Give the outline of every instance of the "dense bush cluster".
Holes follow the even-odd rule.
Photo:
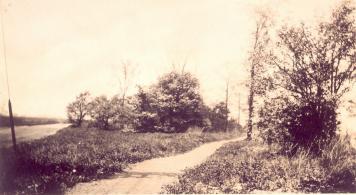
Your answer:
[[[69,121],[75,126],[80,126],[85,118],[89,120],[92,125],[101,129],[117,129],[130,128],[140,132],[165,132],[169,133],[178,132],[186,132],[189,128],[194,126],[216,131],[226,130],[226,124],[230,130],[239,127],[234,120],[228,120],[228,111],[224,103],[219,103],[212,109],[205,105],[199,92],[199,81],[188,72],[179,73],[175,72],[171,72],[159,78],[158,83],[145,89],[140,86],[136,95],[124,99],[116,96],[110,99],[105,96],[97,97],[91,100],[89,93],[86,92],[79,95],[76,100],[67,107]]]
[[[199,85],[198,80],[189,73],[180,73],[172,72],[160,78],[157,85],[151,87],[149,91],[145,91],[141,89],[137,95],[138,103],[138,116],[137,125],[139,130],[144,131],[176,132],[185,132],[190,126],[198,126],[202,127],[202,122],[201,107],[203,106],[203,102],[199,92]]]
[[[110,176],[121,171],[127,164],[141,161],[152,158],[171,155],[188,151],[204,143],[224,139],[231,138],[233,134],[219,133],[206,133],[202,134],[192,133],[174,133],[170,134],[160,133],[138,133],[115,131],[102,131],[95,129],[75,128],[68,128],[59,131],[57,134],[28,143],[22,143],[18,145],[18,152],[14,153],[12,148],[0,148],[0,191],[5,193],[14,194],[54,194],[62,193],[65,189],[73,186],[79,182],[86,182]]]
[[[271,101],[265,102],[264,106],[259,112],[259,120],[257,125],[261,131],[261,137],[268,143],[279,143],[284,147],[283,150],[292,154],[299,148],[303,148],[309,150],[315,154],[320,154],[324,148],[329,144],[331,140],[336,134],[338,122],[336,118],[337,115],[335,105],[332,101],[326,101],[322,103],[318,103],[310,101],[297,102],[293,102],[287,98],[278,97]]]
[[[264,90],[265,100],[259,109],[257,125],[261,131],[262,137],[269,143],[278,143],[288,146],[292,145],[291,151],[293,155],[298,148],[304,148],[318,155],[322,153],[323,148],[326,148],[336,134],[339,122],[337,120],[337,110],[341,101],[341,97],[350,89],[355,78],[356,69],[354,56],[356,56],[356,25],[354,15],[356,8],[348,1],[343,1],[333,12],[330,16],[330,20],[320,23],[314,27],[309,27],[302,24],[298,26],[285,26],[278,31],[278,40],[272,53],[268,60],[264,60],[270,70],[262,76],[271,80],[271,85],[268,89]],[[274,96],[271,101],[270,94]]]

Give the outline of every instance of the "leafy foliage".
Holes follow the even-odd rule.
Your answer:
[[[226,129],[226,124],[227,126],[227,130],[229,131],[239,129],[242,127],[237,123],[237,121],[233,119],[228,119],[229,108],[228,110],[225,103],[226,102],[221,102],[217,104],[212,108],[212,109],[207,106],[204,106],[202,112],[203,117],[205,120],[203,121],[204,131],[209,131],[213,132],[220,131],[225,131]]]
[[[110,128],[115,116],[117,115],[117,110],[116,110],[114,105],[117,105],[117,100],[118,99],[114,98],[110,100],[105,96],[99,96],[101,97],[96,97],[91,103],[92,107],[90,111],[90,115],[94,121],[93,122],[94,126],[106,130]]]
[[[159,118],[155,109],[154,104],[155,100],[153,94],[147,91],[146,91],[141,87],[139,87],[139,90],[136,96],[135,113],[137,113],[136,118],[135,125],[135,129],[139,131],[140,132],[154,132],[158,130],[156,129],[159,124]]]
[[[264,108],[260,109],[259,114],[259,121],[257,125],[261,132],[260,136],[268,143],[278,143],[283,146],[283,150],[293,153],[299,148],[303,148],[311,151],[315,154],[320,154],[322,150],[331,140],[335,136],[338,123],[336,118],[337,114],[333,102],[325,102],[320,105],[314,102],[307,102],[295,103],[286,98],[277,97],[273,99],[268,99]],[[289,147],[293,144],[293,148]]]
[[[138,100],[138,104],[136,107],[138,114],[137,129],[141,131],[156,131],[173,133],[171,132],[185,132],[191,126],[202,126],[203,116],[202,118],[201,110],[203,103],[199,91],[199,84],[197,79],[193,77],[190,73],[184,72],[183,73],[171,72],[161,77],[157,85],[152,86],[149,91],[139,90],[139,92],[136,96]]]
[[[355,62],[356,50],[356,30],[355,21],[352,15],[355,9],[350,3],[345,2],[333,12],[330,22],[321,22],[317,28],[316,32],[312,31],[304,25],[297,27],[283,28],[279,34],[280,38],[279,48],[284,57],[275,63],[279,68],[279,72],[285,79],[285,88],[294,93],[296,98],[302,98],[326,99],[326,97],[339,97],[345,93],[348,89],[347,81],[351,79],[356,69]]]
[[[140,132],[166,132],[170,133],[177,132],[185,132],[190,127],[195,126],[202,127],[204,120],[202,109],[204,106],[202,99],[199,93],[199,84],[197,79],[187,72],[178,73],[176,72],[171,72],[159,78],[158,84],[151,86],[147,91],[140,87],[138,93],[132,97],[123,97],[115,96],[110,99],[105,96],[96,97],[92,102],[86,104],[85,113],[81,114],[83,109],[80,109],[79,115],[81,122],[89,110],[93,125],[102,129],[122,129],[129,126]],[[67,108],[73,108],[72,104]],[[72,113],[72,109],[67,112]],[[80,107],[83,104],[79,103]]]
[[[228,120],[228,115],[229,111],[227,108],[225,103],[223,102],[221,102],[214,106],[209,117],[212,124],[212,130],[219,130],[221,131],[226,129],[226,127]]]
[[[259,125],[265,133],[268,133],[267,138],[271,141],[280,143],[286,141],[293,144],[297,147],[301,147],[310,149],[315,153],[320,154],[322,148],[335,136],[338,124],[336,111],[339,105],[341,96],[350,88],[349,82],[353,81],[355,71],[356,71],[355,61],[356,53],[356,30],[355,21],[352,15],[356,9],[347,2],[343,2],[333,13],[330,21],[320,23],[314,31],[304,25],[288,27],[281,29],[279,33],[279,40],[275,52],[275,56],[271,58],[272,69],[276,68],[273,81],[273,87],[265,94],[272,93],[281,95],[274,98],[282,101],[269,103],[266,100],[259,114],[261,119]],[[290,96],[287,98],[281,94]]]
[[[136,116],[136,113],[134,112],[135,106],[136,103],[134,98],[132,97],[127,97],[124,99],[119,97],[119,96],[115,96],[111,99],[110,103],[115,114],[114,115],[112,122],[113,123],[111,128],[117,129],[121,129],[128,128],[128,129],[133,128]],[[122,102],[126,101],[125,102],[125,103]]]
[[[156,101],[154,106],[157,108],[157,113],[160,119],[160,129],[165,132],[185,132],[190,126],[197,125],[201,124],[202,116],[201,118],[200,109],[202,104],[202,100],[199,91],[199,84],[197,79],[193,77],[190,73],[184,72],[182,73],[172,72],[160,78],[158,84],[155,89],[154,93]]]
[[[71,103],[67,106],[67,113],[69,122],[73,124],[74,126],[79,127],[80,127],[83,121],[90,111],[90,93],[88,92],[83,92],[77,96],[75,101]]]

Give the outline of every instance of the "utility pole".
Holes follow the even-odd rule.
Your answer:
[[[1,9],[0,9],[1,15],[1,26],[2,38],[3,52],[5,68],[7,84],[8,96],[8,102],[9,116],[11,131],[13,147],[16,152],[17,150],[16,140],[15,131],[15,127],[13,117],[12,107],[10,95],[9,79],[8,72],[7,62],[6,53],[6,43],[4,26],[4,15],[3,11],[5,10]],[[1,8],[2,8],[3,2],[4,1],[0,0],[0,4]]]

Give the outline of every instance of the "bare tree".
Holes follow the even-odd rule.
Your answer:
[[[122,100],[121,102],[123,107],[125,105],[125,101],[127,94],[128,91],[132,85],[134,80],[135,75],[137,72],[137,65],[132,63],[129,61],[122,61],[121,64],[119,78],[120,92]]]
[[[260,93],[259,76],[259,75],[263,69],[263,65],[267,58],[269,54],[267,51],[267,46],[270,42],[269,35],[269,28],[271,24],[270,19],[266,13],[267,12],[257,12],[258,18],[256,21],[256,25],[254,33],[254,42],[252,50],[249,57],[250,69],[250,74],[248,104],[248,110],[247,139],[250,140],[252,135],[253,118],[254,108],[254,99],[256,94]]]
[[[172,66],[172,70],[176,72],[180,72],[182,75],[185,71],[185,70],[187,63],[187,58],[185,58],[183,63],[176,63],[174,62],[170,65]]]

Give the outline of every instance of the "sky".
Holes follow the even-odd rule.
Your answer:
[[[268,8],[278,23],[298,23],[302,21],[312,23],[325,16],[335,5],[336,0],[327,1],[323,0],[228,0],[224,1],[216,0],[32,0],[3,0],[2,5],[7,59],[11,97],[15,114],[29,116],[66,117],[66,105],[70,102],[81,92],[87,90],[94,95],[106,95],[111,96],[120,92],[119,77],[120,66],[124,60],[136,65],[138,70],[134,78],[134,85],[146,86],[156,82],[159,76],[172,70],[172,64],[186,64],[186,69],[200,79],[201,92],[207,105],[224,100],[225,79],[230,77],[231,107],[232,115],[236,115],[237,111],[238,94],[240,93],[242,108],[246,108],[248,92],[243,82],[248,78],[248,68],[247,57],[252,41],[252,34],[255,21],[255,9]],[[7,113],[7,92],[3,52],[1,52],[0,79],[0,112]],[[134,94],[134,87],[128,92]]]

